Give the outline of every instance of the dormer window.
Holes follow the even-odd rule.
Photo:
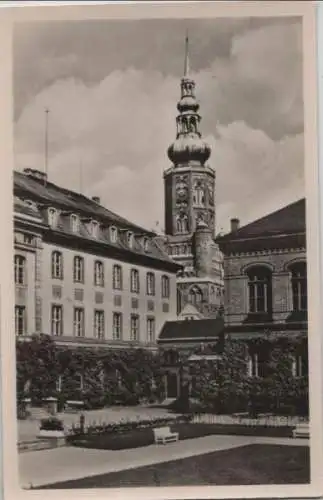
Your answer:
[[[48,223],[50,227],[55,227],[57,223],[57,210],[54,208],[49,208],[48,211]]]
[[[117,241],[117,228],[115,226],[111,226],[110,229],[110,239],[112,243],[116,243]]]
[[[71,229],[73,233],[77,233],[79,230],[79,220],[77,216],[78,215],[72,214],[70,218],[71,225]]]
[[[146,237],[144,237],[143,240],[143,247],[145,252],[147,252],[149,249],[149,239]]]
[[[98,236],[98,232],[99,226],[98,222],[93,220],[92,222],[91,220],[90,229],[91,235],[93,238],[97,238]]]
[[[127,234],[127,243],[130,249],[131,248],[133,247],[134,236],[132,232],[128,231]]]

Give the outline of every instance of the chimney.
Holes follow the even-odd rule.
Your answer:
[[[25,168],[23,171],[24,174],[29,177],[33,179],[45,182],[47,181],[47,175],[46,173],[35,169],[29,168]]]
[[[231,226],[231,232],[235,232],[238,231],[240,224],[240,220],[237,218],[233,218],[230,220]]]
[[[98,204],[100,204],[100,197],[96,196],[93,196],[92,199],[92,201]]]

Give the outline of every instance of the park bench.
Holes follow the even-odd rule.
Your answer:
[[[64,410],[66,413],[76,413],[83,409],[84,406],[84,402],[82,401],[78,401],[68,400],[70,401],[66,401],[65,405]]]
[[[296,426],[293,430],[293,437],[296,438],[309,438],[310,436],[309,427],[309,423],[303,423],[296,425]]]
[[[166,444],[166,443],[178,441],[179,437],[179,433],[173,432],[170,429],[170,427],[159,427],[161,428],[157,428],[153,429],[154,434],[155,444]]]

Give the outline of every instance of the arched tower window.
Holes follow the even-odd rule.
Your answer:
[[[195,286],[191,288],[188,295],[188,301],[195,306],[200,304],[201,303],[203,299],[203,295],[199,287]]]
[[[247,273],[248,275],[249,308],[249,313],[272,313],[272,282],[271,271],[267,267],[261,266],[256,266],[249,269]]]
[[[184,216],[178,216],[176,222],[176,228],[178,233],[187,233],[188,231],[188,219],[186,215],[182,215]]]
[[[204,206],[205,201],[205,197],[204,190],[200,182],[198,182],[194,185],[193,192],[193,201],[194,205],[199,206]]]
[[[301,262],[290,266],[291,276],[292,289],[293,307],[293,311],[307,311],[307,267],[305,262]]]

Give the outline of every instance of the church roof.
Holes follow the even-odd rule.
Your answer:
[[[269,214],[238,229],[238,230],[219,237],[216,241],[223,241],[231,239],[242,239],[263,236],[270,236],[280,234],[292,234],[305,232],[306,223],[305,216],[305,198],[303,198]]]
[[[291,247],[298,248],[305,247],[306,221],[306,204],[305,197],[269,214],[236,230],[222,236],[217,237],[216,241],[219,245],[220,249],[225,253],[230,249],[236,252],[243,251],[256,251],[273,249],[286,247],[286,245]]]
[[[194,340],[198,342],[209,341],[218,339],[224,331],[224,321],[223,316],[219,318],[203,319],[192,320],[170,321],[165,322],[158,339],[157,343],[163,343],[166,341],[173,341],[182,342]]]

